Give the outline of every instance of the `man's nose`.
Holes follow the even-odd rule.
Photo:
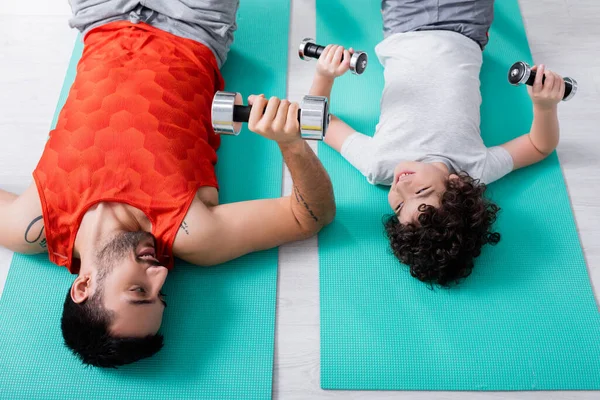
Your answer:
[[[168,269],[162,265],[157,267],[152,267],[147,270],[152,283],[152,287],[153,295],[157,295],[160,290],[164,284],[168,273]]]

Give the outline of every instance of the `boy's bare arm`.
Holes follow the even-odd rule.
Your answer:
[[[511,155],[513,159],[514,169],[518,169],[538,162],[548,156],[557,147],[559,140],[559,125],[557,111],[557,105],[562,99],[565,89],[564,79],[557,74],[544,68],[541,64],[537,70],[536,78],[533,87],[528,89],[533,102],[534,116],[531,129],[529,133],[516,138],[502,145]],[[545,74],[545,81],[542,85],[542,78]]]
[[[309,95],[324,96],[329,99],[335,78],[342,75],[348,71],[349,67],[349,61],[353,52],[352,48],[346,50],[342,46],[332,45],[327,45],[318,60],[315,74]],[[331,119],[324,141],[331,147],[340,152],[343,144],[346,139],[356,131],[343,121],[332,114]]]

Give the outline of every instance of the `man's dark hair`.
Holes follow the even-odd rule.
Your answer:
[[[446,190],[443,194],[439,208],[424,204],[419,205],[418,223],[401,224],[396,215],[389,216],[384,223],[387,236],[394,254],[401,262],[408,265],[412,276],[424,282],[444,286],[457,282],[471,274],[474,264],[474,258],[480,255],[482,246],[486,244],[496,245],[500,239],[500,234],[492,231],[492,225],[500,208],[483,197],[487,186],[465,173],[460,173],[457,179],[449,179],[446,183]]]
[[[75,303],[72,299],[69,291],[66,296],[61,323],[61,327],[65,343],[78,358],[85,364],[108,368],[115,368],[151,356],[160,350],[163,345],[163,336],[159,334],[151,335],[142,338],[132,337],[114,337],[109,332],[109,327],[112,320],[112,313],[104,308],[102,304],[102,293],[96,293],[82,303]]]

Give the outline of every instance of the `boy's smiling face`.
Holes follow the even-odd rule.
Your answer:
[[[453,174],[449,174],[448,169],[444,163],[428,163],[412,161],[399,163],[394,170],[394,178],[388,194],[388,201],[390,206],[402,224],[416,223],[419,215],[419,205],[424,204],[439,208],[441,196],[446,189],[446,180],[458,178]]]

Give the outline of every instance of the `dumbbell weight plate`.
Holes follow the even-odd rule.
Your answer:
[[[515,62],[509,70],[508,77],[509,83],[516,86],[527,83],[531,75],[531,68],[527,63],[523,62]]]
[[[213,128],[216,134],[238,135],[241,131],[242,123],[233,121],[234,106],[243,104],[242,98],[240,93],[219,91],[214,97],[212,105],[212,112],[211,116],[212,120]]]
[[[359,75],[363,73],[366,68],[368,60],[367,53],[363,52],[354,52],[351,57],[350,64],[350,69],[354,74]]]
[[[320,96],[312,96],[308,95],[303,97],[300,113],[300,130],[302,138],[308,140],[323,140],[329,124],[328,102],[326,97]]]
[[[301,42],[299,46],[298,53],[300,59],[306,61],[310,61],[310,58],[305,55],[305,51],[306,47],[308,44],[312,44],[314,43],[314,39],[310,38],[304,38]]]

